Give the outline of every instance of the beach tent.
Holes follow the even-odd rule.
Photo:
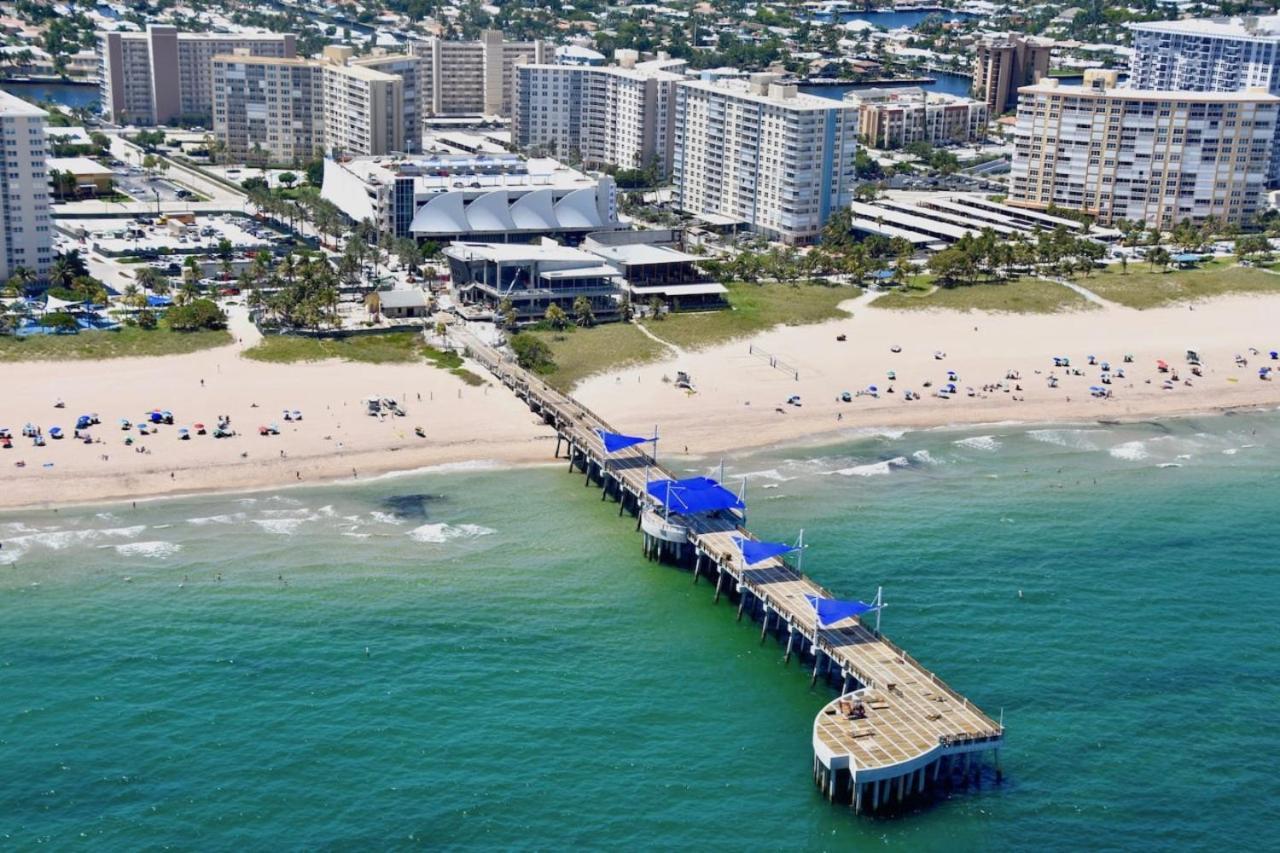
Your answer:
[[[653,437],[634,436],[610,432],[600,429],[596,430],[601,439],[606,453],[611,454],[647,442],[657,442],[656,429]]]
[[[814,595],[805,595],[806,600],[814,607],[819,627],[827,627],[847,619],[879,610],[882,605],[877,603],[868,603],[858,600],[825,599]]]
[[[795,546],[783,543],[752,540],[736,536],[732,539],[741,551],[744,564],[748,566],[755,565],[768,559],[799,550],[799,546]]]
[[[700,476],[677,480],[658,480],[647,483],[647,493],[654,498],[672,514],[685,515],[711,512],[728,509],[745,509],[745,503],[736,495],[712,479]]]
[[[50,312],[61,311],[73,308],[81,307],[84,303],[81,301],[70,301],[57,298],[50,295],[46,297],[46,302],[44,308],[45,312]]]
[[[147,303],[148,307],[169,307],[172,303],[172,298],[165,296],[159,296],[152,294],[148,294],[147,299]]]

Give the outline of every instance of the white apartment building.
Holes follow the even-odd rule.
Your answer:
[[[215,57],[211,66],[214,78],[213,134],[222,144],[225,158],[234,162],[254,162],[260,150],[271,162],[301,165],[317,156],[325,147],[322,105],[323,80],[321,64],[306,59],[223,55]]]
[[[212,63],[215,56],[244,52],[250,55],[288,58],[296,55],[295,35],[262,33],[252,34],[183,33],[168,25],[150,25],[145,32],[104,32],[99,34],[101,100],[104,118],[116,124],[150,125],[172,123],[184,117],[210,117],[213,105],[213,78]]]
[[[851,203],[856,180],[854,160],[857,152],[858,106],[797,92],[796,86],[779,84],[777,75],[755,73],[749,80],[685,81],[678,84],[673,169],[676,206],[686,212],[744,224],[767,236],[797,243],[817,237],[832,211]]]
[[[1107,225],[1124,218],[1168,230],[1178,221],[1216,219],[1236,224],[1258,212],[1265,204],[1265,187],[1280,103],[1280,98],[1261,90],[1220,93],[1155,91],[1115,88],[1115,72],[1087,71],[1083,86],[1060,86],[1052,79],[1020,89],[1008,204],[1041,210],[1053,207],[1087,212]]]
[[[347,48],[329,47],[323,60],[259,57],[240,55],[216,57],[212,64],[214,79],[213,132],[230,160],[251,161],[261,149],[271,162],[301,165],[321,154],[339,153],[354,156],[384,155],[404,150],[403,82],[400,77],[360,66],[339,64],[350,56]]]
[[[350,59],[350,48],[325,48],[326,61],[323,66],[323,99],[325,147],[328,152],[348,156],[370,156],[383,155],[405,151],[404,86],[402,78],[369,67],[341,64]]]
[[[869,146],[884,149],[898,148],[916,142],[925,142],[935,146],[972,142],[985,138],[988,121],[988,107],[985,102],[942,94],[930,94],[918,87],[901,88],[878,88],[851,92],[845,95],[844,100],[859,107],[860,138]]]
[[[1133,88],[1151,90],[1230,91],[1258,87],[1276,93],[1280,88],[1280,16],[1202,19],[1130,23],[1133,35],[1129,83]]]
[[[577,155],[586,165],[644,169],[652,164],[663,177],[670,173],[674,152],[675,85],[683,79],[684,61],[663,59],[638,63],[636,51],[618,51],[619,65],[604,67],[569,65],[528,64],[516,67],[516,105],[513,118],[513,140],[522,148],[542,149],[559,156]]]
[[[1129,85],[1137,89],[1224,92],[1256,88],[1280,95],[1280,14],[1261,17],[1194,19],[1135,23],[1129,25],[1133,33]],[[1280,147],[1274,146],[1269,178],[1271,185],[1280,185]]]
[[[53,223],[50,210],[44,111],[6,92],[0,92],[0,227],[0,281],[6,280],[21,266],[44,278],[52,261]]]

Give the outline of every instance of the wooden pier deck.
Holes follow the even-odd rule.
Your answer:
[[[855,617],[820,629],[807,595],[836,596],[777,557],[746,567],[734,537],[754,538],[735,515],[695,516],[669,524],[655,511],[647,494],[648,480],[676,478],[638,446],[607,455],[597,430],[620,431],[566,394],[561,393],[469,335],[465,336],[468,352],[557,431],[556,456],[563,450],[570,466],[585,473],[586,484],[599,483],[602,500],[612,493],[619,502],[619,515],[629,508],[637,515],[637,529],[644,527],[646,556],[691,564],[695,584],[700,577],[714,578],[717,601],[723,593],[737,599],[739,620],[745,612],[762,621],[762,638],[772,632],[786,645],[785,659],[803,655],[811,664],[813,683],[822,675],[839,685],[840,695],[820,711],[813,726],[814,780],[830,799],[846,802],[859,811],[878,809],[946,783],[969,779],[976,766],[970,759],[991,751],[999,777],[998,749],[1003,740],[1003,728],[892,642]]]

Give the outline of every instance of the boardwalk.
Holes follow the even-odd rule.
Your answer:
[[[807,596],[836,597],[777,557],[747,567],[734,537],[754,538],[732,515],[702,516],[666,521],[646,497],[648,480],[676,479],[639,446],[606,455],[598,430],[618,432],[610,423],[467,335],[468,352],[557,431],[556,453],[600,486],[602,500],[612,494],[618,500],[620,516],[629,508],[637,517],[637,529],[643,529],[646,556],[692,566],[695,584],[701,576],[714,580],[717,601],[723,593],[738,601],[738,619],[747,614],[762,621],[762,638],[772,632],[786,645],[785,658],[802,657],[812,668],[812,682],[823,676],[839,685],[840,695],[819,712],[813,727],[814,779],[829,799],[847,803],[860,812],[899,803],[939,785],[967,780],[978,767],[972,759],[990,751],[995,757],[1004,737],[1002,727],[882,635],[855,618],[821,628]]]

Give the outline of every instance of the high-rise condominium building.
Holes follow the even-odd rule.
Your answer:
[[[1256,87],[1280,96],[1280,15],[1262,17],[1228,18],[1144,22],[1130,25],[1133,35],[1129,85],[1139,89],[1226,92]],[[1271,185],[1280,185],[1280,148],[1274,145],[1269,177]]]
[[[577,155],[587,165],[632,168],[654,167],[663,176],[669,174],[674,153],[672,121],[675,115],[675,85],[685,77],[677,71],[685,66],[684,61],[663,59],[638,63],[635,51],[618,51],[618,65],[600,67],[545,64],[529,64],[516,67],[516,105],[513,117],[513,138],[521,148],[543,149],[559,156]]]
[[[143,125],[171,123],[188,116],[207,119],[212,114],[213,100],[212,57],[240,52],[256,56],[293,58],[296,48],[295,36],[291,34],[245,34],[181,33],[170,25],[150,25],[146,32],[105,32],[100,34],[100,80],[102,108],[105,117],[113,123]]]
[[[323,92],[323,67],[308,59],[259,57],[244,55],[214,57],[212,64],[214,83],[213,132],[223,148],[223,157],[232,162],[252,162],[262,156],[276,163],[306,163],[324,149],[322,96]]]
[[[7,280],[20,267],[33,271],[39,278],[46,275],[52,260],[53,225],[50,210],[44,111],[6,92],[0,91],[0,220],[0,281]]]
[[[904,88],[870,89],[847,93],[845,101],[858,106],[861,139],[869,146],[880,148],[897,148],[916,142],[926,142],[933,146],[971,142],[985,138],[989,112],[985,102],[941,94],[930,94],[917,87]]]
[[[1088,71],[1083,86],[1060,86],[1052,79],[1021,89],[1008,203],[1043,210],[1053,207],[1089,212],[1106,225],[1122,218],[1166,229],[1180,221],[1213,219],[1237,223],[1256,213],[1262,206],[1280,99],[1260,89],[1223,93],[1152,91],[1115,87],[1115,72]]]
[[[677,86],[673,171],[676,206],[687,212],[745,224],[760,233],[789,242],[802,242],[817,236],[833,211],[851,202],[856,181],[855,166],[858,126],[858,106],[799,93],[795,86],[778,83],[778,75],[756,74],[748,82],[734,80],[681,82]]]
[[[998,115],[1016,108],[1019,87],[1036,83],[1048,74],[1052,45],[1052,41],[1010,33],[980,39],[975,48],[975,58],[972,83],[972,93],[975,98],[985,101],[991,114]]]
[[[357,65],[344,65],[350,51],[345,48],[327,47],[324,59],[275,58],[238,55],[216,57],[212,64],[214,79],[213,131],[228,158],[236,161],[255,160],[263,155],[272,162],[300,165],[324,152],[366,157],[404,151],[403,80],[398,76]]]

